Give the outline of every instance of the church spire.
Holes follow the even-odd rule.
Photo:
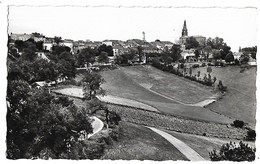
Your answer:
[[[186,20],[184,20],[184,23],[182,31],[182,36],[188,36],[188,32],[186,24]]]

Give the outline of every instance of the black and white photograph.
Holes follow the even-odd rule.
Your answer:
[[[233,0],[225,3],[210,1],[199,3],[188,1],[126,1],[113,0],[109,1],[36,1],[4,1],[0,2],[2,24],[4,36],[1,40],[1,60],[3,75],[2,94],[2,131],[3,135],[1,156],[8,161],[20,160],[33,161],[43,160],[52,161],[58,159],[72,162],[81,161],[91,162],[96,161],[131,161],[170,162],[185,161],[196,162],[211,161],[256,162],[259,158],[257,143],[258,130],[257,113],[257,52],[258,8],[256,1],[237,3]]]

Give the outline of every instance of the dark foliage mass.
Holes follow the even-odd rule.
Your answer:
[[[19,80],[13,80],[8,82],[7,99],[9,104],[7,114],[7,158],[13,159],[24,158],[38,158],[42,156],[50,158],[60,158],[62,154],[65,155],[69,155],[72,148],[75,144],[81,144],[78,140],[81,131],[88,133],[92,133],[92,128],[85,110],[76,108],[71,101],[63,97],[56,97],[52,95],[45,89],[31,89],[26,81]],[[42,154],[45,149],[52,153],[50,155],[44,155]]]
[[[7,148],[6,154],[8,159],[30,158],[41,158],[45,159],[52,158],[67,158],[74,159],[87,158],[89,154],[82,152],[82,148],[87,144],[79,139],[84,134],[92,133],[92,127],[87,112],[88,109],[78,109],[71,100],[64,96],[56,96],[50,93],[48,88],[44,87],[37,89],[32,87],[34,82],[39,81],[57,81],[58,77],[74,78],[76,72],[74,56],[70,52],[70,48],[63,46],[55,46],[52,53],[47,54],[49,59],[44,59],[36,55],[41,48],[41,43],[36,43],[31,39],[27,41],[15,41],[16,48],[10,49],[7,61],[8,70],[7,103],[7,113],[6,117],[7,123],[7,136],[6,140]],[[22,53],[19,56],[18,52]]]
[[[213,151],[209,153],[210,159],[213,161],[234,161],[238,162],[243,161],[254,161],[255,159],[255,153],[256,149],[254,148],[249,147],[248,144],[246,144],[241,141],[240,140],[239,144],[233,143],[232,142],[222,145],[219,152],[218,152],[214,149]]]

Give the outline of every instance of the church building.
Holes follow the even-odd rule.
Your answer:
[[[201,45],[205,45],[206,43],[206,37],[199,35],[192,36],[188,36],[188,31],[186,23],[186,20],[184,20],[184,23],[182,31],[182,35],[179,40],[181,45],[185,45],[185,44],[187,40],[188,39],[192,37],[195,38],[196,41]]]

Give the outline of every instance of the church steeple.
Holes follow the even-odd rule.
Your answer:
[[[184,20],[184,23],[182,31],[182,38],[184,36],[188,36],[188,32],[186,24],[186,20]]]

